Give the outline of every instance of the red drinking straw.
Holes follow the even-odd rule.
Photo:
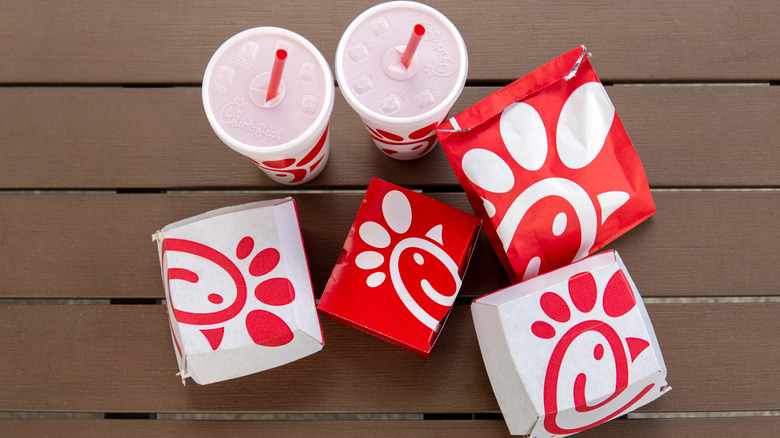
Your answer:
[[[287,52],[283,49],[276,50],[276,52],[268,87],[266,94],[266,102],[267,102],[273,99],[277,96],[280,83],[287,56]]]
[[[421,39],[425,32],[425,28],[422,24],[417,24],[414,28],[412,33],[401,58],[401,63],[408,69],[414,54],[415,53]]]

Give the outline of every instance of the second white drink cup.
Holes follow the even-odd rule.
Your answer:
[[[335,71],[340,90],[348,103],[359,115],[377,146],[386,155],[399,160],[411,160],[419,158],[431,151],[436,142],[435,127],[445,119],[464,87],[467,75],[468,58],[465,43],[457,28],[442,14],[429,6],[409,1],[393,1],[372,7],[361,14],[346,29],[336,50]],[[420,25],[424,31],[407,68],[402,62],[402,57],[413,34],[422,30]]]

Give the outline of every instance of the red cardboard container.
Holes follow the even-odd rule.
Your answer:
[[[428,357],[455,300],[481,227],[481,219],[420,194],[375,178],[370,184],[318,306],[327,317],[363,331],[423,356]]]
[[[437,135],[459,181],[464,188],[475,213],[485,220],[485,232],[513,282],[525,280],[581,259],[598,250],[654,213],[655,208],[641,162],[606,92],[589,61],[589,54],[583,46],[553,60],[441,124],[437,129]]]

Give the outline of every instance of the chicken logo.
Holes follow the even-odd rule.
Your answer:
[[[442,326],[440,322],[454,302],[461,284],[457,264],[443,248],[443,224],[435,225],[426,232],[423,239],[409,232],[412,227],[413,218],[411,205],[407,197],[400,191],[395,190],[387,193],[382,200],[382,220],[388,226],[372,221],[363,222],[358,229],[359,237],[372,248],[357,254],[355,261],[356,265],[369,273],[366,278],[366,285],[372,288],[377,287],[386,281],[388,274],[393,288],[404,305],[418,320],[433,331],[438,332]],[[425,276],[433,278],[452,278],[446,284],[446,291],[437,291]],[[426,304],[425,307],[432,307],[433,311],[425,309],[417,300],[425,296],[435,304]],[[421,290],[423,294],[413,293]],[[384,255],[380,251],[390,253]]]
[[[547,414],[544,421],[544,428],[552,434],[571,434],[602,423],[632,409],[656,384],[652,383],[628,391],[630,376],[634,363],[651,344],[641,337],[623,335],[621,328],[632,326],[622,320],[636,318],[636,301],[630,285],[622,270],[613,273],[600,295],[594,276],[589,271],[574,275],[568,281],[568,296],[564,297],[554,292],[546,292],[540,296],[539,304],[545,316],[532,323],[531,330],[534,336],[543,341],[556,342],[549,359],[544,381],[544,410]],[[574,406],[574,411],[563,421],[558,420],[558,413],[562,406]],[[588,395],[598,394],[598,402],[588,403]],[[584,351],[592,352],[590,357],[581,357]]]
[[[294,335],[288,324],[273,311],[277,308],[290,304],[295,300],[295,289],[288,278],[273,276],[273,271],[279,266],[280,254],[276,248],[266,248],[259,251],[249,260],[255,249],[255,243],[253,237],[245,236],[237,244],[235,254],[236,260],[204,244],[185,239],[165,238],[162,243],[162,259],[168,263],[163,273],[163,279],[166,285],[166,299],[177,322],[197,329],[207,342],[212,351],[220,348],[227,328],[250,338],[255,344],[270,347],[281,346],[293,341]],[[245,271],[255,286],[251,296]],[[179,340],[173,338],[180,353]],[[201,282],[201,277],[209,279]]]
[[[537,101],[534,95],[506,107],[501,114],[497,129],[485,132],[480,138],[484,143],[466,152],[460,160],[463,173],[473,186],[482,203],[482,209],[491,220],[500,243],[508,257],[518,280],[527,280],[540,274],[581,259],[610,241],[626,223],[619,212],[635,197],[637,179],[627,175],[622,166],[617,150],[630,142],[600,81],[589,81],[576,87],[561,106],[551,105],[549,99]]]
[[[419,158],[430,152],[436,143],[437,138],[434,130],[440,121],[436,122],[414,131],[405,136],[401,134],[390,132],[379,128],[375,128],[365,125],[369,131],[370,135],[382,152],[391,157],[401,160],[411,160]]]

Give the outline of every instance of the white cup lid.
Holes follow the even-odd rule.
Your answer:
[[[375,118],[396,119],[395,122],[418,118],[424,114],[446,112],[461,93],[466,79],[468,60],[464,41],[455,26],[442,14],[429,6],[409,1],[394,1],[375,6],[365,11],[353,21],[342,36],[336,54],[336,76],[342,92],[352,107],[360,113],[369,113]],[[419,23],[426,28],[408,70],[400,64],[400,57],[414,29]]]
[[[289,30],[272,27],[258,27],[241,32],[228,39],[214,54],[205,71],[202,91],[204,108],[212,128],[225,143],[240,152],[261,148],[268,151],[293,147],[301,142],[301,138],[312,137],[326,121],[332,108],[334,95],[333,78],[329,67],[323,56],[308,40]],[[269,102],[265,102],[265,95],[276,52],[283,48],[287,54],[278,96]]]

